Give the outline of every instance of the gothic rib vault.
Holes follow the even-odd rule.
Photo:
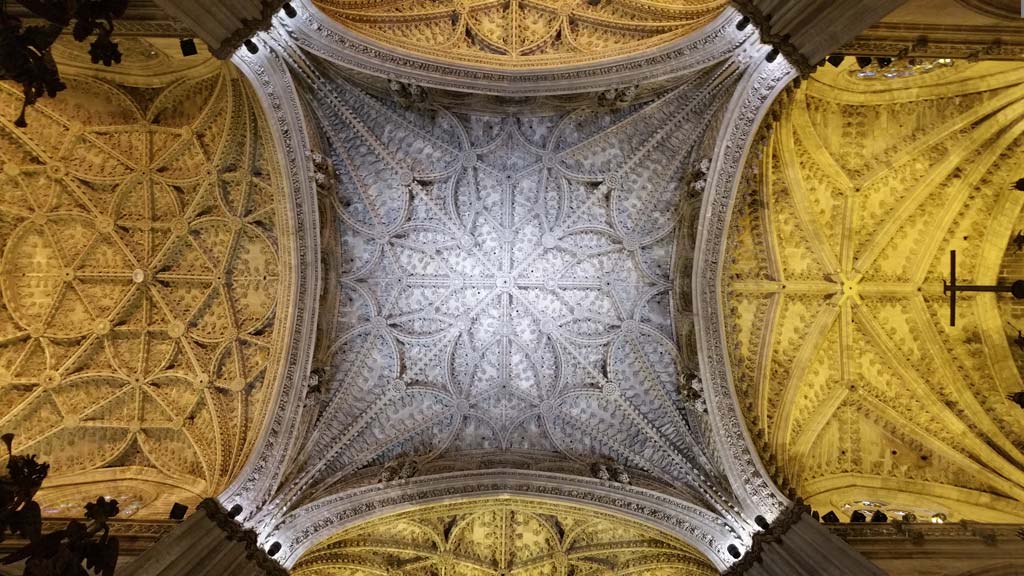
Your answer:
[[[854,68],[820,70],[805,86],[777,102],[744,171],[730,234],[725,294],[734,380],[745,417],[776,480],[789,484],[822,511],[884,510],[890,514],[1017,523],[1024,515],[1024,474],[1021,469],[1024,434],[1019,409],[1004,397],[1020,389],[1020,352],[1013,343],[1020,306],[991,294],[960,297],[955,328],[949,326],[949,299],[942,294],[942,281],[949,278],[949,250],[957,250],[958,277],[979,284],[1013,281],[1020,270],[1010,238],[1019,228],[1020,195],[1005,184],[1015,180],[1022,156],[1020,64],[958,63],[906,78],[860,78]]]
[[[716,116],[739,77],[731,67],[717,64],[682,78],[661,97],[611,110],[588,104],[536,116],[463,112],[438,106],[411,107],[364,93],[331,64],[310,60],[302,66],[324,146],[324,225],[334,233],[328,257],[321,334],[320,373],[304,421],[305,441],[290,464],[284,485],[257,521],[292,525],[319,501],[371,482],[478,468],[512,467],[588,476],[594,464],[636,471],[637,482],[706,508],[718,532],[742,540],[746,522],[716,462],[716,449],[700,404],[687,294],[673,279],[689,275],[703,157],[711,153],[706,135],[717,126]],[[709,533],[705,544],[722,556],[729,542]]]
[[[685,0],[588,3],[574,0],[449,0],[429,3],[407,0],[368,3],[360,0],[312,0],[317,7],[346,28],[381,43],[443,61],[454,61],[506,70],[559,66],[631,56],[682,37],[711,21],[727,4],[721,0]]]
[[[515,498],[483,500],[453,505],[431,506],[369,522],[335,535],[306,554],[292,572],[297,576],[318,576],[388,574],[396,571],[409,576],[449,575],[476,576],[499,574],[521,574],[525,576],[545,576],[561,574],[641,574],[647,576],[710,576],[719,573],[702,556],[685,543],[637,523],[623,522],[621,518],[570,506],[546,504]]]
[[[253,91],[233,67],[204,57],[187,62],[164,51],[167,41],[132,38],[124,40],[125,69],[119,78],[88,64],[79,46],[61,41],[58,52],[69,87],[58,99],[44,100],[29,112],[30,131],[12,126],[22,95],[6,83],[2,86],[0,232],[3,256],[0,262],[0,380],[4,394],[0,428],[16,432],[15,450],[39,454],[53,469],[40,498],[46,515],[79,515],[83,502],[104,495],[120,499],[124,517],[165,517],[172,502],[193,503],[224,488],[245,464],[269,410],[283,333],[277,329],[279,306],[288,307],[281,295],[295,272],[278,230],[281,187],[276,154]]]

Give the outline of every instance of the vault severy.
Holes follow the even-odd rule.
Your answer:
[[[431,3],[404,0],[370,3],[359,0],[313,0],[314,5],[343,26],[378,42],[440,61],[451,61],[506,70],[558,67],[631,56],[676,40],[708,23],[727,6],[720,0],[665,0],[658,2],[643,0],[592,3],[578,0],[449,0]]]
[[[441,573],[468,576],[519,574],[526,576],[545,576],[553,574],[636,573],[652,576],[708,576],[719,573],[700,553],[678,539],[638,523],[576,506],[533,501],[523,498],[487,498],[477,500],[430,506],[373,520],[339,533],[304,554],[292,570],[296,576],[352,576],[383,573],[422,576]]]

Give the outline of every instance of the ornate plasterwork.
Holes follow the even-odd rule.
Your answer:
[[[349,30],[324,15],[307,0],[295,2],[299,15],[291,20],[278,16],[276,25],[290,33],[291,41],[311,52],[347,67],[407,84],[467,92],[515,97],[586,92],[638,85],[687,73],[743,53],[742,45],[754,34],[749,27],[742,31],[735,29],[740,14],[728,7],[709,23],[690,34],[659,46],[618,58],[537,69],[501,69],[458,62],[451,59],[438,59],[389,46]]]
[[[231,67],[220,66],[208,75],[184,78],[159,88],[135,88],[86,77],[68,76],[69,89],[57,99],[41,101],[29,114],[30,131],[3,124],[0,224],[3,254],[0,264],[0,381],[5,389],[0,427],[17,433],[15,450],[38,453],[51,464],[51,481],[105,482],[113,470],[118,481],[160,482],[183,489],[185,498],[216,493],[237,475],[260,433],[279,360],[278,316],[289,300],[279,297],[293,272],[291,255],[280,251],[291,242],[277,236],[282,187],[272,145],[251,90]],[[0,92],[8,118],[22,96],[5,84]]]
[[[327,66],[310,93],[330,149],[341,266],[336,282],[338,316],[323,336],[331,344],[312,437],[304,446],[281,500],[308,499],[362,468],[402,457],[424,462],[442,455],[477,450],[553,453],[583,463],[609,458],[685,489],[722,514],[734,514],[724,481],[714,471],[712,442],[685,415],[695,412],[693,382],[684,377],[673,321],[672,278],[678,275],[676,237],[682,202],[694,194],[703,135],[734,79],[728,70],[715,67],[695,75],[660,100],[612,112],[582,108],[567,114],[537,117],[460,116],[442,108],[418,111],[375,99],[331,74]]]
[[[370,4],[361,0],[311,0],[320,10],[343,26],[381,43],[442,61],[452,60],[468,64],[495,67],[503,70],[528,69],[586,63],[631,55],[675,40],[713,20],[727,5],[723,0],[666,0],[659,2],[636,0],[625,2],[589,2],[577,0],[447,0],[432,3],[404,0]]]
[[[790,98],[777,104],[744,171],[729,236],[724,292],[733,376],[746,419],[776,480],[790,483],[816,506],[850,512],[847,502],[880,501],[891,510],[944,512],[949,518],[1006,521],[1024,514],[1024,457],[1020,449],[1024,435],[1019,409],[1003,397],[1021,386],[1007,342],[1017,335],[1005,327],[994,295],[960,297],[955,328],[949,326],[949,299],[942,294],[942,280],[949,277],[949,250],[957,250],[960,282],[994,283],[1020,208],[1019,192],[1007,189],[1016,178],[1024,150],[1021,121],[1024,93],[1018,86],[1024,70],[1018,64],[957,64],[959,72],[877,82],[850,78],[845,70],[822,70]]]
[[[520,574],[524,576],[547,576],[555,574],[642,574],[652,576],[710,576],[719,572],[697,552],[681,540],[638,523],[579,507],[513,497],[475,500],[426,507],[369,521],[338,534],[306,553],[291,571],[297,576],[355,576],[397,573],[409,576],[444,574],[468,576],[490,576],[496,574]]]

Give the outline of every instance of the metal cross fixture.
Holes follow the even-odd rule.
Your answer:
[[[949,281],[943,280],[943,290],[944,294],[949,294],[950,298],[950,326],[955,326],[956,312],[956,301],[957,293],[962,292],[986,292],[1011,293],[1016,299],[1024,299],[1024,280],[1018,280],[1009,285],[958,285],[956,281],[956,251],[951,249],[950,256],[950,277]]]

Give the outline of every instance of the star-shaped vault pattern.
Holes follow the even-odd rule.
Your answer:
[[[300,457],[290,487],[291,493],[322,494],[360,469],[405,457],[424,462],[450,454],[554,453],[583,464],[609,458],[700,494],[696,498],[726,507],[707,455],[710,449],[685,421],[687,403],[673,321],[673,280],[681,203],[690,195],[688,164],[701,147],[709,107],[717,104],[730,77],[715,69],[697,75],[658,101],[615,111],[601,111],[588,107],[541,117],[457,114],[443,108],[409,109],[368,96],[338,77],[330,79],[331,90],[319,90],[318,110],[337,184],[332,194],[338,221],[337,317],[331,329],[328,374],[316,429]]]
[[[275,353],[275,315],[282,270],[275,229],[279,185],[254,98],[233,70],[218,67],[212,75],[178,81],[162,88],[135,88],[83,77],[70,77],[70,88],[58,99],[41,101],[29,114],[30,130],[0,125],[0,238],[4,247],[0,268],[0,384],[3,388],[0,429],[18,431],[14,449],[38,454],[52,466],[51,481],[118,481],[117,494],[149,494],[144,481],[160,481],[185,491],[176,497],[191,499],[216,492],[238,473],[258,433],[265,408],[265,379]],[[22,95],[6,84],[0,91],[1,117],[13,118]],[[123,482],[134,479],[141,483],[134,491]]]

